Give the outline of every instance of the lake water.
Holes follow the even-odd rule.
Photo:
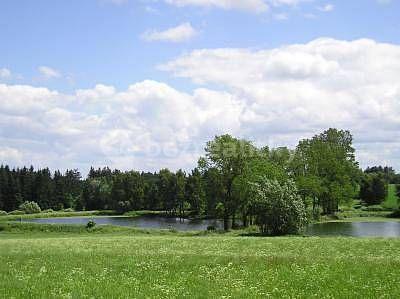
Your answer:
[[[314,224],[307,227],[305,234],[313,236],[340,236],[363,237],[400,237],[400,222],[327,222],[329,223]]]
[[[108,217],[77,217],[55,218],[47,218],[29,219],[25,221],[46,224],[79,224],[86,225],[91,218],[99,225],[110,225],[157,229],[175,229],[179,231],[199,231],[206,230],[208,226],[213,226],[217,229],[223,229],[223,225],[222,221],[216,220],[195,220],[175,218],[156,216],[125,217],[106,216]]]
[[[328,222],[330,223],[313,224],[308,226],[304,234],[310,236],[341,236],[364,237],[400,237],[400,222]],[[133,227],[159,229],[175,229],[179,231],[199,231],[206,230],[208,226],[213,226],[217,229],[223,229],[223,223],[219,220],[191,220],[187,219],[181,220],[178,218],[172,218],[157,216],[125,217],[105,216],[107,217],[93,217],[94,221],[99,225],[112,225]],[[86,225],[88,221],[93,218],[87,217],[69,217],[67,218],[51,218],[29,219],[25,221],[32,222],[50,224],[77,224]]]

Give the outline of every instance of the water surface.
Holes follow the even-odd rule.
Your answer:
[[[208,226],[214,226],[216,229],[223,230],[223,222],[219,220],[214,220],[210,219],[204,220],[195,220],[155,216],[126,217],[110,216],[103,217],[77,217],[55,218],[48,218],[28,219],[23,221],[50,224],[75,224],[86,225],[89,220],[93,218],[97,225],[111,225],[132,227],[156,229],[174,229],[180,231],[199,231],[206,230]],[[329,222],[327,223],[313,224],[306,227],[305,235],[312,236],[340,236],[363,237],[400,237],[400,222]]]
[[[123,217],[109,216],[102,217],[76,217],[54,218],[46,218],[28,219],[24,221],[47,224],[77,224],[86,225],[91,218],[99,225],[110,225],[157,229],[175,229],[181,231],[197,231],[206,230],[208,226],[213,226],[217,229],[223,229],[223,225],[222,221],[209,219],[205,220],[197,220],[174,218],[158,216]]]
[[[314,224],[308,226],[306,230],[306,235],[317,236],[340,236],[363,237],[400,237],[400,222],[330,222],[326,223]]]

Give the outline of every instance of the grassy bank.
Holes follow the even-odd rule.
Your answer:
[[[394,184],[389,184],[388,187],[388,194],[386,199],[382,204],[383,207],[386,208],[394,209],[398,207],[398,199],[396,195],[396,185]]]
[[[76,211],[70,212],[60,211],[56,211],[45,213],[44,212],[40,213],[32,214],[10,215],[4,215],[0,216],[0,222],[5,221],[17,221],[23,219],[45,218],[60,217],[77,217],[75,216],[82,217],[100,216],[111,215],[116,215],[118,214],[114,211],[110,210],[106,210],[102,211]]]
[[[36,238],[16,238],[0,232],[0,297],[33,298],[179,298],[263,298],[267,297],[326,298],[394,298],[400,296],[400,239],[308,238],[295,237],[281,238],[251,238],[222,235],[191,237],[179,235],[121,235],[104,232],[96,234],[80,234],[70,233],[68,238],[48,237],[47,233],[38,234]]]

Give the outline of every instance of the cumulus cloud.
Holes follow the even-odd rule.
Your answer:
[[[191,92],[183,92],[164,83],[150,80],[134,83],[125,90],[118,90],[112,86],[99,84],[92,88],[78,90],[70,94],[29,86],[0,84],[0,158],[2,163],[15,163],[40,165],[54,167],[76,167],[87,170],[90,165],[107,165],[124,169],[155,170],[164,167],[175,169],[193,167],[207,140],[218,134],[228,133],[249,139],[260,145],[280,146],[284,145],[295,146],[299,138],[308,138],[330,127],[350,129],[355,137],[357,155],[363,166],[379,163],[387,163],[400,169],[400,81],[400,46],[376,42],[368,39],[345,41],[323,38],[304,44],[296,44],[273,49],[256,50],[244,49],[206,49],[193,51],[165,64],[162,68],[177,76],[187,78],[200,85]]]
[[[324,12],[329,12],[333,11],[335,7],[334,6],[333,4],[327,4],[325,5],[317,8],[321,11]]]
[[[0,68],[0,79],[9,79],[11,76],[11,71],[9,69],[5,68]]]
[[[47,66],[40,66],[38,69],[38,70],[43,78],[48,79],[56,78],[60,78],[62,76],[60,72],[57,70]]]
[[[355,133],[357,144],[370,143],[375,140],[385,147],[386,143],[400,145],[400,84],[397,79],[400,75],[400,47],[396,45],[378,43],[372,40],[363,39],[350,42],[324,38],[305,44],[299,44],[273,49],[255,51],[247,49],[211,49],[197,50],[182,56],[162,66],[161,69],[172,72],[175,76],[188,78],[200,85],[217,84],[244,99],[246,103],[245,112],[241,119],[241,132],[257,139],[279,144],[283,144],[288,141],[292,143],[300,137],[309,136],[315,132],[331,126],[351,129]],[[400,167],[398,158],[391,152],[390,159]],[[361,149],[365,152],[368,146]]]
[[[194,37],[198,32],[192,27],[190,23],[184,23],[178,26],[162,31],[154,30],[150,30],[142,34],[141,38],[149,42],[154,41],[159,41],[176,42],[174,43],[183,42],[189,40]]]

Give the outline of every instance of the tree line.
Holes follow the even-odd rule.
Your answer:
[[[250,141],[227,135],[217,136],[206,144],[204,156],[200,158],[197,167],[188,173],[181,170],[175,172],[165,169],[153,173],[147,172],[112,170],[108,167],[100,169],[91,168],[86,179],[82,179],[78,170],[56,171],[52,174],[48,168],[36,170],[32,167],[12,169],[7,166],[0,166],[0,210],[11,211],[16,210],[24,201],[35,201],[42,209],[115,210],[122,213],[133,210],[159,210],[177,216],[196,215],[223,218],[225,228],[256,224],[273,234],[279,234],[281,230],[295,230],[298,223],[303,223],[307,217],[318,217],[324,214],[333,214],[338,211],[340,205],[350,203],[355,199],[360,197],[368,204],[378,203],[377,194],[383,193],[388,183],[398,182],[400,178],[391,167],[375,167],[369,168],[363,172],[355,158],[355,151],[352,145],[353,139],[349,131],[330,129],[309,139],[301,140],[295,149],[279,148],[257,147]],[[270,223],[275,214],[284,214],[286,219],[293,219],[293,223]]]

